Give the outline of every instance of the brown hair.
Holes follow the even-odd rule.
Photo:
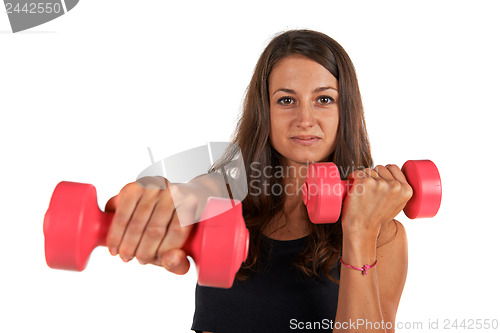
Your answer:
[[[354,66],[344,49],[333,39],[322,33],[309,30],[290,30],[275,36],[264,50],[257,63],[245,96],[243,110],[232,138],[232,142],[237,144],[243,157],[248,182],[252,181],[263,190],[259,193],[265,193],[264,186],[271,189],[274,184],[282,185],[283,178],[265,178],[263,173],[251,167],[256,161],[260,168],[270,167],[274,170],[281,168],[279,154],[271,145],[269,140],[270,126],[270,107],[268,87],[269,77],[274,65],[283,58],[295,54],[303,55],[315,61],[324,67],[339,81],[339,125],[335,149],[329,160],[335,163],[341,172],[341,177],[345,179],[349,173],[361,168],[372,167],[373,163],[364,119],[363,108]],[[340,221],[332,224],[310,224],[311,235],[307,239],[305,250],[295,259],[295,266],[309,276],[319,277],[321,273],[337,282],[330,274],[337,264],[342,245],[342,230]],[[278,214],[284,214],[285,192],[280,195],[247,195],[243,201],[243,215],[250,234],[250,244],[248,257],[238,273],[237,278],[244,281],[258,266],[260,249],[264,238],[261,230]],[[219,161],[212,167],[212,171],[217,170],[231,159],[236,151],[228,151],[225,159]]]

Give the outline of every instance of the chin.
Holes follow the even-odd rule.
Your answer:
[[[313,163],[322,162],[331,162],[331,157],[334,152],[328,152],[330,153],[325,152],[321,153],[322,152],[313,151],[310,149],[298,149],[294,147],[286,150],[282,150],[283,154],[278,150],[282,158],[282,162],[286,164],[304,164],[304,165]]]
[[[299,164],[309,164],[318,162],[323,161],[327,159],[327,157],[323,158],[318,157],[317,155],[313,155],[307,156],[301,155],[303,156],[293,156],[290,158],[287,159],[289,160]]]

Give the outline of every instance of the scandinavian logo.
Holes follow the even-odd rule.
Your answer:
[[[177,185],[187,183],[191,180],[203,174],[210,179],[210,183],[221,190],[220,197],[233,200],[242,201],[247,196],[248,192],[247,179],[243,157],[240,148],[236,143],[224,142],[207,142],[207,144],[178,153],[157,161],[154,160],[151,150],[148,148],[152,164],[142,171],[137,177],[136,183],[145,187],[153,185],[157,188],[166,189],[164,181],[156,182],[166,178],[169,182]],[[190,188],[181,186],[179,191],[171,191],[175,207],[179,207],[182,203],[184,195],[190,192]],[[184,226],[194,222],[188,214],[184,215],[182,209],[176,211],[181,225]],[[216,171],[206,174],[218,160],[224,160],[225,165]],[[228,205],[227,209],[232,208]]]
[[[45,23],[65,14],[75,7],[79,0],[4,0],[5,7],[13,33],[29,29]]]

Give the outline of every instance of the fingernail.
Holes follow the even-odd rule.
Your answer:
[[[147,264],[146,263],[140,260],[138,260],[139,264],[143,265]]]
[[[115,247],[114,247],[110,249],[110,252],[112,256],[116,256],[118,252],[117,248]]]
[[[132,260],[132,258],[128,258],[126,257],[121,259],[123,260],[123,261],[127,263],[128,262],[131,260]]]

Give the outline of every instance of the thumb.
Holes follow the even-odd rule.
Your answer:
[[[182,249],[172,249],[164,253],[161,258],[161,262],[163,267],[167,270],[175,274],[182,275],[186,274],[189,270],[190,264],[186,254]]]

